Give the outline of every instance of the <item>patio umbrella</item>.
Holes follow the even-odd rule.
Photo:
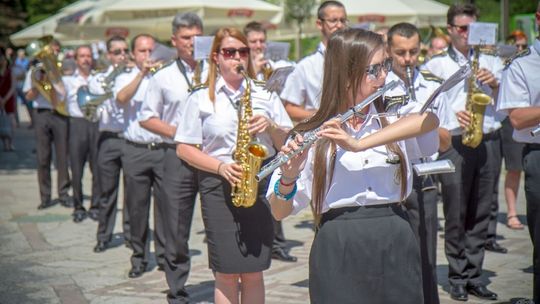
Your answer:
[[[220,27],[227,26],[241,27],[253,20],[263,21],[276,24],[280,22],[282,17],[282,8],[278,6],[259,0],[188,0],[184,1],[172,0],[156,0],[152,1],[142,0],[121,0],[114,3],[100,6],[85,12],[78,18],[65,18],[59,21],[56,31],[65,35],[78,36],[83,39],[104,39],[113,34],[120,34],[126,36],[133,36],[140,33],[149,33],[160,39],[169,39],[171,34],[171,23],[174,15],[180,12],[193,12],[200,16],[203,21],[206,33],[211,33]]]

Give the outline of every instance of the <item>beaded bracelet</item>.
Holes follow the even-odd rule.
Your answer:
[[[280,180],[277,180],[274,186],[274,193],[276,197],[282,200],[288,201],[294,197],[297,191],[297,185],[295,180],[294,185],[294,186],[291,192],[287,194],[286,195],[281,193],[279,190]]]
[[[220,164],[218,166],[217,171],[217,175],[220,175],[219,171],[221,167],[224,163],[225,162],[220,162]]]

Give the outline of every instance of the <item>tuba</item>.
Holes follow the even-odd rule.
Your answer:
[[[103,94],[92,94],[87,86],[81,86],[77,91],[77,101],[80,108],[83,113],[84,117],[91,122],[95,122],[99,120],[97,113],[97,108],[105,101],[113,97],[112,89],[113,87],[115,78],[122,73],[129,72],[131,69],[124,63],[123,63],[116,66],[110,74],[100,81],[103,89],[106,92]]]
[[[250,79],[242,66],[238,66],[238,71],[244,78],[246,82],[246,88],[244,93],[239,102],[238,115],[238,124],[236,148],[232,158],[242,167],[242,177],[239,183],[235,185],[232,191],[232,202],[235,207],[249,207],[253,206],[257,198],[258,186],[256,175],[259,171],[263,160],[268,157],[269,153],[267,148],[259,142],[255,141],[249,133],[248,126],[250,120],[252,116],[251,89]]]
[[[31,68],[31,79],[34,86],[39,92],[54,108],[58,113],[65,116],[69,115],[66,109],[65,101],[57,100],[56,94],[54,91],[54,86],[58,86],[63,87],[62,76],[56,57],[50,43],[53,37],[47,36],[31,42],[26,48],[26,52],[30,58],[34,58],[38,60],[37,64]]]
[[[475,45],[473,59],[471,63],[471,74],[467,81],[468,88],[466,102],[466,109],[470,115],[471,119],[470,123],[463,132],[462,137],[462,141],[463,145],[473,148],[476,148],[482,140],[483,134],[483,126],[484,114],[486,107],[491,101],[491,97],[487,94],[483,93],[476,83],[476,79],[475,76],[479,68],[479,47]]]

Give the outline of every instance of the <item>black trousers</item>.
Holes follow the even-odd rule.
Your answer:
[[[486,242],[496,242],[496,231],[498,220],[499,206],[499,202],[498,198],[499,194],[499,182],[501,170],[499,169],[495,178],[495,182],[493,186],[493,193],[491,206],[490,211],[490,215],[488,228],[488,232]],[[495,159],[494,161],[494,165],[498,165],[500,169],[502,165],[503,156],[502,135],[499,146],[500,152],[498,162],[497,164]],[[497,147],[492,147],[495,149]],[[500,134],[503,132],[499,132]]]
[[[417,239],[420,246],[420,253],[422,269],[422,280],[424,299],[424,303],[429,304],[439,304],[439,299],[437,287],[436,259],[437,239],[437,225],[438,221],[437,212],[437,190],[431,176],[418,176],[414,171],[413,182],[413,190],[405,202],[406,211],[413,231]]]
[[[158,265],[165,265],[164,250],[165,239],[164,232],[164,223],[163,216],[160,212],[162,208],[159,205],[163,203],[163,191],[162,187],[163,179],[163,162],[165,153],[164,149],[150,149],[126,143],[124,146],[122,161],[125,179],[126,193],[126,199],[129,216],[129,222],[131,237],[131,243],[133,250],[131,260],[132,266],[139,267],[145,266],[148,262],[149,226],[149,213],[152,193],[154,200],[154,236],[155,252]]]
[[[535,303],[540,303],[540,216],[540,144],[527,144],[523,151],[523,168],[525,176],[525,193],[527,205],[527,222],[531,239],[533,244],[533,270],[534,274],[533,289],[533,299]]]
[[[97,232],[97,240],[107,242],[111,240],[115,224],[117,209],[117,202],[120,174],[122,167],[122,158],[123,148],[125,141],[119,137],[117,133],[105,132],[101,132],[99,141],[98,162],[98,178],[100,187],[99,210],[99,218]],[[125,241],[130,241],[129,220],[129,215],[127,210],[127,206],[124,192],[124,201],[122,209],[123,225],[123,233]]]
[[[493,200],[493,191],[500,169],[500,140],[497,132],[486,135],[478,147],[474,149],[463,145],[461,141],[461,136],[452,136],[453,148],[440,154],[439,159],[450,159],[456,167],[456,172],[452,174],[441,174],[440,178],[445,219],[445,253],[449,263],[449,282],[453,285],[478,285],[482,284],[481,278],[483,261],[485,252],[484,247],[486,241],[491,208]]]
[[[34,127],[37,145],[36,148],[38,171],[38,179],[41,202],[45,202],[51,199],[52,192],[51,189],[51,171],[52,151],[54,147],[56,157],[57,179],[57,193],[60,198],[67,198],[70,185],[70,179],[68,169],[68,133],[69,127],[68,118],[56,113],[51,110],[41,109],[36,109],[34,116]]]
[[[188,243],[196,198],[198,191],[198,170],[194,168],[179,158],[174,147],[165,148],[163,188],[164,195],[163,203],[159,205],[164,216],[164,229],[166,242],[165,245],[165,273],[169,289],[167,297],[169,303],[188,303],[188,295],[185,289],[185,285],[190,271],[190,262],[189,247]]]
[[[69,145],[70,157],[70,162],[73,181],[72,182],[74,202],[74,206],[75,210],[83,208],[83,191],[82,180],[84,172],[84,167],[88,159],[90,169],[92,173],[92,188],[91,209],[99,210],[99,188],[97,159],[98,155],[98,149],[99,131],[97,122],[91,122],[83,118],[70,117],[70,124]]]

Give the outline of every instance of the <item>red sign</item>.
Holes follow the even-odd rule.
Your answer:
[[[124,27],[109,27],[111,28],[107,28],[105,32],[105,37],[109,37],[118,36],[125,38],[129,35],[129,29]]]
[[[359,23],[370,22],[384,23],[385,21],[385,16],[381,15],[369,14],[371,15],[364,15],[358,16],[358,21]]]
[[[227,16],[230,17],[244,17],[248,18],[252,16],[254,12],[253,10],[247,9],[231,9],[230,11],[229,9]]]

